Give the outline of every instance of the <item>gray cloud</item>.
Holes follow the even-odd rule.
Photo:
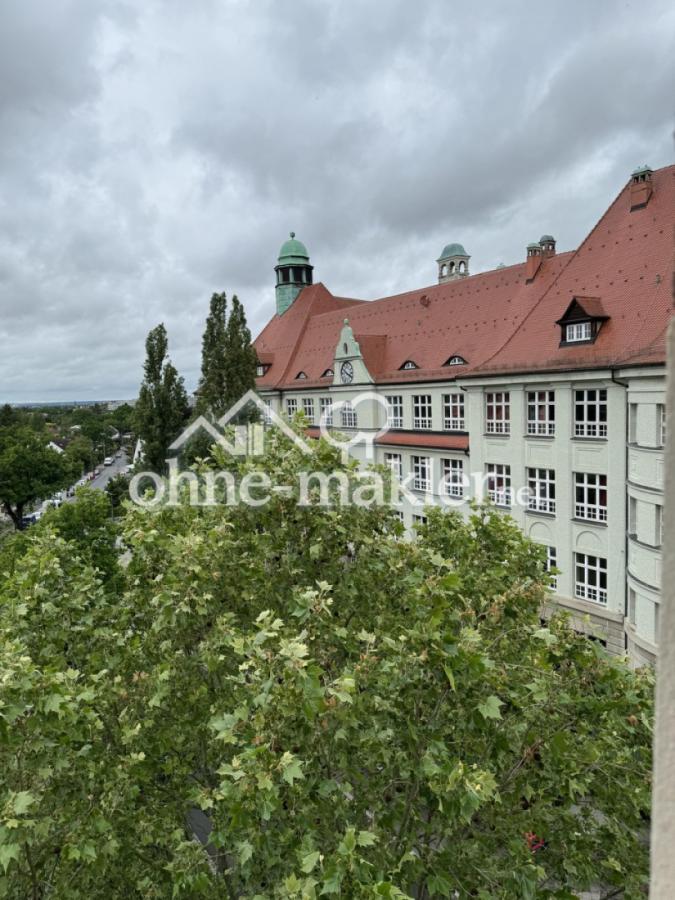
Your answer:
[[[433,282],[435,256],[447,241],[460,239],[471,252],[474,271],[520,260],[527,242],[545,231],[554,233],[563,249],[578,245],[638,163],[671,163],[675,72],[675,12],[668,2],[534,4],[485,2],[478,9],[441,0],[337,3],[210,0],[191,5],[173,0],[100,0],[6,0],[0,30],[0,401],[134,396],[140,379],[145,335],[160,320],[168,326],[173,357],[191,387],[198,376],[201,330],[212,290],[238,292],[255,333],[274,311],[273,268],[278,247],[291,227],[308,244],[317,277],[337,294],[369,298]]]

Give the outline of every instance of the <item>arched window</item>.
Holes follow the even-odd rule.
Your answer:
[[[455,265],[454,261],[449,264],[449,274],[453,274],[455,270]]]
[[[464,261],[460,261],[458,265],[458,271],[462,274],[464,273],[466,268],[466,264]]]
[[[447,266],[444,262],[441,266],[440,270],[440,274],[442,277],[446,276],[447,272]]]
[[[458,355],[452,355],[443,365],[452,366],[462,365],[466,364],[466,360],[462,356]]]
[[[402,370],[408,370],[417,369],[418,365],[414,361],[410,360],[406,360],[399,369]]]
[[[334,375],[334,370],[331,368],[327,368],[323,373],[321,377],[333,377]]]

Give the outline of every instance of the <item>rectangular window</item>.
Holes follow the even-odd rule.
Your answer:
[[[256,377],[260,377],[264,376],[265,372],[265,369],[263,365],[259,364],[256,367]]]
[[[606,559],[581,553],[575,553],[575,597],[606,605],[607,601],[607,564]]]
[[[663,541],[663,507],[660,505],[655,505],[655,546],[660,547]]]
[[[320,400],[320,409],[321,419],[327,427],[333,426],[333,411],[331,398],[322,397]]]
[[[463,477],[464,473],[463,460],[451,459],[441,459],[442,473],[442,484],[441,488],[443,493],[450,496],[460,498],[463,496],[464,490]]]
[[[607,475],[580,473],[574,473],[575,485],[575,518],[594,521],[607,522]]]
[[[555,392],[551,390],[544,391],[528,391],[527,396],[527,433],[530,435],[551,436],[555,434]]]
[[[629,443],[633,444],[637,443],[638,427],[637,428],[638,410],[638,404],[632,402],[629,406]]]
[[[497,505],[507,507],[511,505],[511,479],[510,466],[502,464],[486,464],[487,484],[487,488],[489,499]]]
[[[583,322],[581,323],[568,324],[566,327],[566,342],[577,342],[592,340],[592,329],[591,322]]]
[[[431,458],[422,456],[412,456],[413,482],[413,487],[415,490],[428,492],[431,488]]]
[[[455,393],[443,395],[443,426],[444,430],[457,431],[461,431],[465,430],[465,405],[463,393]]]
[[[628,619],[630,624],[635,626],[636,622],[636,595],[635,591],[631,588],[629,588],[628,593]]]
[[[510,396],[509,392],[492,392],[485,395],[486,407],[486,432],[489,434],[510,434]]]
[[[549,546],[547,548],[547,562],[546,567],[548,572],[551,572],[552,570],[557,568],[557,551],[555,547]],[[557,575],[550,575],[550,586],[553,590],[557,589]]]
[[[263,418],[263,422],[268,425],[272,423],[272,417],[271,413],[272,411],[271,400],[264,400]]]
[[[352,428],[357,428],[357,415],[350,401],[345,401],[341,409],[341,422],[343,427]]]
[[[402,458],[401,454],[388,452],[384,454],[384,462],[391,470],[394,475],[400,480],[402,477]]]
[[[413,429],[432,429],[432,402],[431,395],[413,395]]]
[[[287,414],[290,418],[294,417],[298,410],[298,400],[294,398],[288,398],[286,401],[286,406]]]
[[[398,395],[386,396],[387,410],[387,426],[390,428],[395,428],[399,429],[403,428],[403,401],[402,396]]]
[[[607,438],[607,389],[583,389],[574,391],[574,433],[576,437]]]
[[[628,530],[630,535],[636,536],[637,528],[637,500],[632,497],[629,498],[628,519]]]
[[[666,406],[660,403],[658,406],[658,438],[661,447],[665,447],[666,443]]]
[[[528,509],[539,512],[554,514],[556,510],[555,470],[540,468],[528,468],[527,472],[528,482]]]
[[[426,524],[428,520],[427,516],[419,514],[413,514],[412,519],[414,525],[422,525]]]
[[[302,405],[303,411],[310,424],[314,425],[314,409],[315,407],[313,398],[303,398]]]

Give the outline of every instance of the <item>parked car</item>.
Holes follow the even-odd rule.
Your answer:
[[[104,459],[104,466],[109,466],[113,464],[114,462],[114,457],[110,456],[109,456]]]

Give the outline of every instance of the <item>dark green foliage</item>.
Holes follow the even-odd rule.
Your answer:
[[[0,429],[0,505],[18,529],[22,528],[22,520],[25,512],[31,504],[40,499],[47,499],[55,492],[66,487],[71,481],[71,470],[64,455],[48,447],[48,439],[25,426],[10,425]]]
[[[146,360],[144,366],[144,376],[135,410],[137,431],[143,442],[144,465],[157,472],[164,471],[169,446],[179,434],[187,420],[188,400],[183,381],[168,357],[168,340],[165,326],[161,324],[150,332],[146,341]]]

